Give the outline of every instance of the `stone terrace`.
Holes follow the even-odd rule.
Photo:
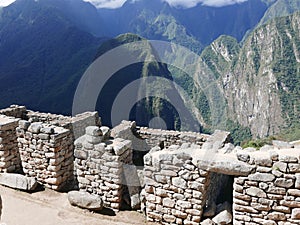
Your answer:
[[[251,148],[245,149],[233,146],[230,142],[230,133],[218,130],[212,135],[189,132],[167,131],[139,127],[133,122],[125,121],[111,130],[107,127],[102,126],[97,112],[89,112],[73,117],[31,111],[22,106],[12,106],[8,109],[0,110],[0,184],[22,190],[33,191],[39,184],[55,190],[72,190],[68,196],[71,204],[82,208],[99,211],[104,207],[118,212],[125,206],[145,213],[147,220],[167,224],[193,224],[276,225],[293,225],[300,224],[300,142],[289,143],[274,141],[272,146],[265,146],[258,151]]]

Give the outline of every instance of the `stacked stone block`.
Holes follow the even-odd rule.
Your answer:
[[[130,164],[132,160],[132,154],[131,141],[118,138],[116,139],[110,139],[110,130],[106,127],[100,127],[92,126],[86,128],[86,134],[75,141],[75,166],[78,183],[80,191],[83,191],[101,196],[105,207],[110,208],[116,211],[120,210],[122,201],[122,197],[125,190],[126,184],[123,178],[123,166],[126,164]]]
[[[20,155],[18,151],[18,144],[16,135],[16,131],[15,131],[18,124],[19,119],[17,119],[1,115],[0,118],[0,172],[13,172],[20,171],[21,167],[21,164]]]
[[[73,154],[73,139],[70,130],[39,122],[31,123],[25,120],[21,120],[17,129],[17,133],[19,146],[19,150],[21,157],[23,171],[27,177],[35,177],[40,183],[49,188],[56,190],[60,190],[65,187],[66,184],[74,179],[73,170],[74,165],[73,163],[74,159]]]
[[[144,157],[145,165],[144,171],[145,181],[145,187],[143,191],[145,196],[144,201],[147,219],[148,221],[159,222],[162,224],[188,224],[192,225],[200,223],[206,199],[206,192],[209,182],[209,173],[199,169],[192,163],[192,157],[189,155],[181,152],[177,153],[176,151],[177,147],[171,146],[171,150],[155,151],[154,149]]]
[[[0,110],[0,114],[3,115],[7,116],[12,117],[23,119],[26,119],[27,117],[27,110],[25,106],[11,105],[11,106],[5,109]]]
[[[237,225],[243,224],[248,225],[262,224],[275,225],[293,225],[300,224],[300,149],[291,149],[287,150],[281,150],[264,152],[238,153],[238,158],[256,167],[255,172],[247,176],[235,178],[234,187],[234,203],[233,207],[234,213],[234,224]]]
[[[202,133],[190,132],[171,131],[165,130],[155,129],[144,127],[137,127],[136,131],[135,131],[141,138],[146,140],[147,143],[151,148],[159,145],[163,145],[163,147],[168,147],[172,145],[181,145],[185,143],[193,144],[197,145],[202,146],[205,141],[210,137],[210,135],[200,134]]]

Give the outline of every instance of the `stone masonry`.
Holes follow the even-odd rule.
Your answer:
[[[205,190],[208,188],[209,180],[209,172],[199,169],[193,164],[191,155],[185,153],[181,151],[177,152],[179,148],[178,146],[171,146],[170,148],[161,151],[156,148],[152,149],[151,152],[144,157],[145,164],[144,173],[146,185],[144,189],[145,200],[144,201],[147,218],[148,221],[152,221],[159,222],[163,224],[190,224],[192,225],[200,223],[206,198],[206,194]]]
[[[73,142],[70,130],[69,130],[40,122],[31,123],[20,119],[17,131],[19,151],[21,156],[22,166],[24,174],[29,177],[34,177],[42,184],[47,187],[55,190],[59,190],[74,179],[73,172],[73,160]]]
[[[234,225],[245,224],[266,224],[271,225],[275,224],[282,225],[286,224],[293,225],[300,224],[300,148],[280,149],[273,148],[275,149],[264,152],[246,152],[238,153],[238,158],[241,160],[246,162],[250,165],[255,167],[254,173],[247,176],[236,177],[234,183],[234,203],[233,207],[234,211]]]
[[[18,145],[16,133],[16,127],[17,129],[19,119],[17,119],[0,115],[0,172],[7,172],[20,171],[21,167],[21,164],[20,155],[18,151]]]
[[[123,194],[125,190],[125,184],[123,180],[123,166],[126,164],[132,164],[132,154],[131,141],[118,138],[114,139],[110,139],[110,130],[106,127],[98,127],[92,126],[86,128],[86,134],[75,141],[75,166],[78,183],[80,191],[91,193],[101,196],[105,207],[110,208],[116,211],[120,210],[121,207]]]
[[[67,184],[73,190],[69,196],[73,205],[94,210],[100,210],[104,207],[119,211],[125,203],[133,209],[145,212],[148,221],[158,222],[162,224],[202,224],[267,225],[300,225],[300,142],[289,143],[274,141],[272,146],[265,146],[258,151],[252,148],[244,149],[229,144],[230,137],[228,132],[216,131],[212,136],[189,132],[167,131],[137,127],[134,122],[123,121],[120,125],[112,129],[102,126],[97,112],[89,112],[73,117],[31,111],[21,106],[13,106],[0,111],[0,184],[26,191],[34,191],[38,183],[55,190],[64,190]],[[232,200],[216,207],[218,195],[224,195],[224,184],[229,182],[232,188],[228,197]],[[138,156],[143,160],[137,161]],[[142,154],[136,153],[142,150]]]

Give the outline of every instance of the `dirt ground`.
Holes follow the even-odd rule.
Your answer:
[[[144,216],[138,212],[128,211],[120,212],[113,216],[105,215],[89,212],[89,211],[77,208],[70,205],[67,199],[67,194],[63,193],[58,193],[50,190],[46,190],[41,192],[30,194],[0,186],[0,194],[2,198],[3,206],[0,225],[138,225],[151,224],[146,222]]]

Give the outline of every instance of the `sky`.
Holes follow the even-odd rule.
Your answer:
[[[244,2],[249,0],[164,0],[162,1],[167,1],[170,5],[174,6],[178,6],[186,8],[194,7],[195,6],[199,3],[201,3],[208,6],[212,6],[219,7],[221,6],[234,4]],[[100,8],[118,8],[122,6],[126,0],[85,0],[83,1],[88,1]],[[137,0],[132,0],[135,1],[139,1]]]
[[[16,0],[0,0],[0,6],[6,6],[10,4]]]
[[[213,6],[217,7],[227,5],[239,3],[244,2],[249,0],[164,0],[162,1],[167,1],[170,5],[174,6],[178,6],[186,8],[194,7],[195,6],[199,3],[201,3],[208,6]],[[102,8],[118,8],[122,6],[126,0],[83,0],[86,1],[90,2],[93,4],[97,7]],[[10,4],[16,0],[0,0],[0,6],[6,6]],[[137,0],[131,0],[134,1],[139,1]]]

